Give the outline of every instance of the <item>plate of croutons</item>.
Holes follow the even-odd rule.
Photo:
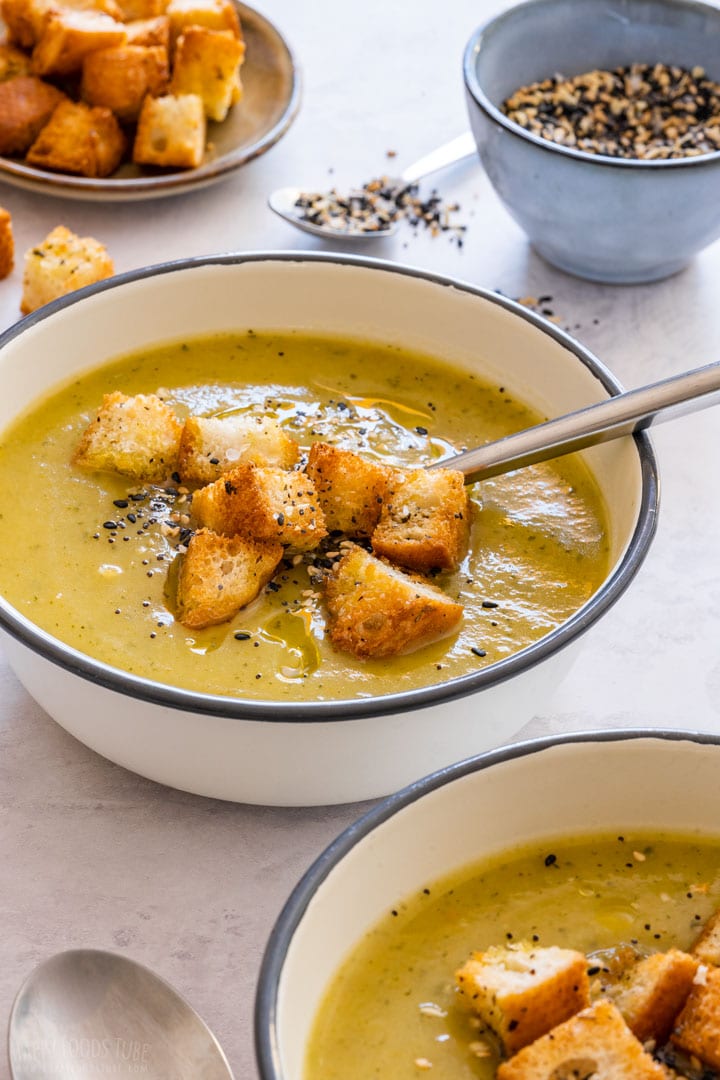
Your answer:
[[[235,0],[0,0],[3,35],[0,39],[0,178],[19,187],[72,198],[126,200],[175,194],[211,183],[270,148],[285,133],[299,110],[299,78],[291,50],[278,30],[255,10]]]

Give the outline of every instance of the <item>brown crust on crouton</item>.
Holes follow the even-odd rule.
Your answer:
[[[50,14],[43,26],[42,32],[32,52],[33,71],[40,76],[58,76],[70,74],[81,69],[85,56],[95,50],[125,44],[126,32],[123,25],[104,13],[96,10],[73,10],[61,9]]]
[[[25,254],[21,311],[26,314],[59,297],[80,288],[111,276],[114,272],[113,261],[104,245],[92,237],[79,237],[63,226],[58,226],[39,244],[28,250]]]
[[[245,46],[230,30],[214,30],[200,26],[187,26],[176,41],[171,89],[174,94],[194,93],[201,97],[206,116],[217,122],[224,120],[232,104],[240,66],[244,58]]]
[[[154,18],[140,19],[126,23],[127,44],[140,45],[147,47],[160,46],[169,51],[169,21],[166,16],[159,16]]]
[[[638,961],[623,977],[612,993],[612,1000],[619,1009],[629,1027],[642,1043],[653,1040],[659,1045],[667,1040],[676,1018],[683,1007],[691,991],[698,966],[698,960],[688,954],[673,948],[666,952],[652,954]]]
[[[183,556],[178,577],[177,602],[179,621],[189,628],[198,629],[228,621],[242,608],[254,600],[271,578],[282,558],[284,548],[280,543],[255,541],[244,537],[224,537],[204,529],[195,533],[188,545],[187,553]]]
[[[81,87],[81,96],[90,106],[100,106],[111,110],[121,122],[131,122],[137,119],[146,95],[156,96],[164,92],[168,85],[169,73],[167,50],[161,46],[123,45],[94,52],[84,60]]]
[[[57,3],[53,0],[2,0],[0,7],[0,13],[9,33],[10,41],[25,49],[31,49],[38,40],[45,22],[52,10],[57,10]]]
[[[177,453],[182,426],[171,408],[154,395],[138,395],[131,397],[116,391],[105,395],[99,411],[83,435],[73,458],[74,464],[93,470],[116,472],[142,481],[159,482],[168,477],[176,467]]]
[[[170,0],[166,8],[166,13],[170,21],[171,29],[171,39],[173,44],[188,26],[194,26],[217,30],[230,30],[237,39],[243,38],[237,8],[230,0]]]
[[[423,572],[435,569],[455,569],[466,552],[469,539],[470,506],[462,473],[448,469],[419,469],[396,469],[385,498],[379,523],[372,534],[372,547],[377,554],[406,567]]]
[[[26,76],[32,74],[30,58],[26,53],[10,44],[0,42],[0,83],[19,76]]]
[[[338,530],[351,537],[369,537],[378,524],[389,479],[394,473],[386,466],[364,459],[354,452],[322,442],[315,442],[310,449],[306,471],[313,481],[330,531]]]
[[[173,95],[169,94],[154,98],[149,96],[145,99],[140,114],[133,149],[133,162],[164,167],[190,168],[199,166],[204,159],[206,136],[206,119],[202,101],[196,94]]]
[[[323,516],[311,481],[304,473],[269,467],[260,467],[247,463],[238,466],[213,483],[198,490],[193,496],[192,507],[193,514],[200,524],[224,535],[240,534],[260,540],[274,540],[300,551],[314,549],[327,534]]]
[[[713,914],[706,922],[701,934],[691,949],[691,953],[704,963],[709,963],[720,967],[720,911]]]
[[[602,1001],[579,1013],[520,1051],[508,1061],[501,1063],[497,1071],[497,1080],[548,1080],[552,1077],[592,1076],[613,1078],[611,1080],[667,1080],[667,1074],[643,1048],[624,1022],[618,1010],[610,1002]]]
[[[325,583],[325,597],[328,614],[327,633],[334,646],[362,658],[383,658],[412,652],[445,636],[455,630],[462,617],[463,608],[426,581],[403,572],[352,544],[347,552],[335,565]]]
[[[9,156],[25,154],[60,103],[67,100],[66,95],[55,87],[33,76],[20,75],[0,83],[0,154]]]
[[[167,7],[168,0],[118,0],[124,21],[129,22],[139,20],[149,20],[163,15]]]
[[[240,415],[224,417],[191,417],[186,420],[180,444],[178,470],[184,481],[202,484],[211,483],[241,463],[251,462],[256,465],[290,469],[299,459],[299,447],[273,418],[253,415]]]
[[[578,951],[551,946],[547,948],[513,945],[497,947],[473,954],[456,973],[457,986],[470,1007],[498,1037],[510,1056],[589,1005],[589,981],[586,956]]]
[[[707,1065],[716,1070],[720,1069],[720,968],[702,966],[696,977],[696,981],[683,1009],[676,1021],[670,1040],[682,1050],[698,1058]]]
[[[4,208],[0,206],[0,279],[6,278],[12,271],[14,267],[14,240],[11,214]]]
[[[114,114],[108,108],[92,107],[84,103],[66,100],[59,104],[27,153],[27,163],[44,168],[94,178],[107,177],[116,170],[122,158],[126,143],[125,137]]]

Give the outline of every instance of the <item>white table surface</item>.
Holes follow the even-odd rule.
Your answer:
[[[61,949],[84,946],[116,949],[149,965],[176,985],[215,1029],[238,1080],[255,1080],[252,1019],[254,985],[265,939],[294,882],[331,839],[367,807],[282,810],[223,804],[162,788],[105,761],[67,735],[28,697],[0,655],[0,1029],[20,982],[40,960]],[[232,250],[327,249],[332,246],[293,230],[265,208],[266,193],[293,181],[321,188],[357,184],[393,168],[386,151],[397,150],[396,167],[410,162],[466,127],[460,56],[472,28],[504,5],[480,0],[417,0],[412,4],[326,0],[267,0],[262,9],[286,34],[303,66],[304,92],[300,115],[288,134],[273,150],[214,187],[171,199],[111,206],[51,199],[0,185],[0,202],[12,212],[19,258],[14,274],[0,283],[0,328],[18,319],[23,253],[59,223],[105,241],[120,272],[163,260]],[[653,429],[663,484],[658,536],[633,586],[586,638],[586,647],[546,713],[533,718],[519,736],[595,728],[654,726],[720,731],[720,563],[720,438],[717,412],[710,410]],[[720,357],[720,243],[711,246],[680,275],[652,286],[605,287],[576,280],[545,265],[501,206],[475,159],[442,173],[435,182],[444,198],[458,198],[468,230],[466,246],[408,232],[363,247],[366,254],[428,268],[519,297],[552,295],[551,309],[629,388]]]

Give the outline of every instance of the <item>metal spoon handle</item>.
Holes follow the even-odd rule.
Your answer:
[[[585,408],[436,463],[432,467],[452,468],[463,472],[467,483],[485,479],[639,431],[658,421],[663,421],[716,404],[720,399],[720,362],[716,362],[647,386],[619,394],[606,401]]]
[[[475,141],[471,132],[466,132],[424,156],[404,169],[400,175],[399,179],[408,185],[413,184],[428,175],[476,153],[477,149]]]

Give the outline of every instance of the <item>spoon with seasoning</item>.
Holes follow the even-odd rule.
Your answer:
[[[418,206],[413,200],[412,188],[424,177],[477,153],[474,136],[468,131],[412,163],[397,177],[374,180],[346,196],[341,196],[334,190],[324,193],[315,193],[298,187],[287,187],[274,191],[268,198],[268,206],[282,218],[302,230],[327,239],[360,240],[389,236],[395,232],[397,221],[411,211],[418,212]],[[431,209],[434,213],[439,209],[436,199]]]
[[[640,431],[657,422],[667,420],[717,404],[720,400],[720,362],[716,362],[643,387],[618,394],[607,400],[434,463],[429,468],[446,467],[462,472],[468,484]]]
[[[233,1075],[222,1049],[202,1019],[176,991],[149,969],[125,957],[106,951],[84,949],[61,952],[41,964],[22,986],[14,1002],[9,1021],[8,1052],[12,1080],[95,1080],[105,1074],[120,1078],[142,1075],[149,1080],[233,1080]]]

